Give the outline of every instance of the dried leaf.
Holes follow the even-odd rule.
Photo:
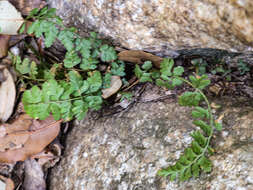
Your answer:
[[[23,186],[25,190],[44,190],[46,189],[46,185],[44,177],[44,174],[42,169],[38,162],[33,159],[29,159],[25,161],[25,177]]]
[[[160,63],[162,62],[163,58],[156,56],[152,54],[148,53],[138,50],[125,50],[127,51],[123,51],[118,54],[118,59],[124,61],[130,62],[133,63],[142,64],[146,61],[150,61],[158,68],[160,68]]]
[[[22,114],[16,119],[11,124],[5,123],[1,125],[0,126],[4,127],[6,132],[7,133],[9,134],[14,133],[18,131],[25,131],[29,130],[31,125],[33,122],[33,117],[32,119],[29,115],[25,114]],[[1,135],[1,131],[0,133]]]
[[[1,35],[0,33],[0,58],[5,57],[8,53],[9,44],[10,36],[8,35]]]
[[[25,143],[28,139],[29,138],[29,134],[26,132],[24,133],[20,133],[16,134],[14,133],[5,135],[4,137],[0,138],[0,151],[3,152],[7,150],[11,150],[19,148],[21,148]]]
[[[9,163],[26,160],[27,158],[40,152],[50,143],[55,139],[58,134],[60,130],[60,126],[61,120],[57,121],[53,120],[53,116],[49,116],[46,120],[33,122],[33,123],[30,127],[30,131],[19,131],[8,134],[5,136],[9,136],[13,138],[12,140],[8,139],[15,142],[13,143],[19,147],[15,149],[10,149],[3,152],[0,152],[0,162]],[[17,141],[22,141],[20,145],[15,144],[16,142]],[[25,139],[27,136],[25,135],[28,135],[27,139]],[[21,137],[21,140],[17,139]]]
[[[1,2],[0,0],[0,22],[1,34],[15,35],[24,21],[21,15],[16,9],[10,2],[6,0],[2,0]]]
[[[111,79],[110,87],[102,90],[102,96],[104,99],[108,98],[114,94],[120,89],[122,85],[122,80],[121,82],[120,76],[112,76]]]
[[[16,94],[16,89],[13,77],[12,76],[8,69],[0,65],[0,74],[1,72],[4,80],[0,85],[0,121],[4,122],[8,120],[8,119],[12,113],[14,107]]]

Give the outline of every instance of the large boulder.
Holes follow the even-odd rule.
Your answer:
[[[221,133],[216,133],[212,141],[213,146],[216,153],[211,158],[214,166],[212,172],[208,174],[202,174],[199,179],[192,179],[184,183],[174,182],[170,182],[168,179],[157,176],[157,171],[163,167],[167,166],[175,161],[186,147],[190,144],[191,140],[190,134],[195,128],[190,117],[190,108],[180,107],[169,91],[163,91],[154,86],[149,86],[143,94],[136,104],[131,108],[114,115],[108,113],[103,117],[94,117],[94,114],[90,114],[82,122],[76,122],[66,140],[66,147],[62,159],[58,165],[54,167],[50,176],[50,190],[68,190],[72,189],[79,190],[194,190],[208,189],[213,190],[222,190],[237,189],[246,190],[253,189],[253,116],[252,101],[245,99],[227,97],[215,102],[223,106],[215,111],[215,115],[220,117],[223,122],[224,128]]]
[[[182,0],[88,0],[48,0],[51,6],[57,8],[58,13],[64,20],[68,24],[77,26],[81,31],[94,30],[107,37],[112,38],[115,42],[119,42],[123,46],[130,49],[139,49],[153,51],[159,51],[185,49],[192,48],[207,48],[224,49],[232,51],[247,51],[252,50],[253,44],[253,0],[200,0],[196,1]]]

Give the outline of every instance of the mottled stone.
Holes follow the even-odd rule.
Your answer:
[[[159,169],[173,163],[178,159],[184,148],[188,146],[192,140],[190,134],[195,128],[190,117],[190,109],[178,106],[175,100],[170,98],[161,101],[154,102],[150,101],[158,97],[170,94],[170,91],[165,92],[153,86],[149,86],[140,99],[131,109],[117,114],[95,119],[90,116],[80,122],[75,122],[72,130],[68,136],[66,142],[66,147],[61,162],[53,169],[50,178],[50,190],[165,190],[200,190],[204,189],[217,190],[230,190],[237,189],[246,190],[253,189],[253,114],[252,101],[241,99],[224,98],[215,102],[223,105],[223,107],[215,111],[215,115],[223,121],[224,128],[221,133],[216,132],[212,142],[216,154],[210,158],[215,166],[210,174],[202,174],[199,179],[192,179],[184,183],[172,182],[165,178],[158,177],[156,174]]]
[[[57,8],[59,14],[69,25],[75,25],[83,31],[91,30],[95,30],[107,37],[112,38],[115,42],[119,42],[123,46],[132,49],[142,49],[161,51],[165,48],[173,50],[192,48],[213,48],[224,49],[234,51],[245,51],[252,50],[253,44],[253,4],[252,0],[200,0],[196,1],[182,0],[48,0],[51,6]]]

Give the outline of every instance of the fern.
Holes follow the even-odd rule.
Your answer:
[[[89,109],[98,110],[101,106],[103,102],[102,96],[102,89],[110,87],[110,80],[112,75],[117,75],[123,77],[125,74],[124,70],[125,66],[123,62],[117,60],[117,54],[113,47],[103,43],[98,39],[96,34],[92,32],[88,38],[83,38],[78,35],[75,28],[68,28],[63,25],[61,19],[55,15],[55,9],[49,9],[46,7],[40,10],[36,9],[32,10],[26,20],[33,19],[34,21],[28,29],[26,34],[38,38],[44,38],[45,47],[51,47],[57,38],[67,50],[63,61],[63,65],[57,64],[51,65],[47,63],[37,64],[26,59],[22,60],[17,56],[13,56],[13,62],[18,73],[22,81],[28,81],[23,83],[25,87],[29,86],[33,87],[24,91],[22,99],[25,111],[31,116],[42,120],[52,114],[57,121],[62,117],[66,121],[76,118],[80,120],[83,118]],[[112,68],[104,73],[97,70],[97,65],[102,62]],[[25,24],[20,28],[20,33],[24,32]]]
[[[76,28],[65,28],[60,18],[55,15],[55,9],[49,9],[46,7],[40,10],[35,8],[25,20],[34,19],[33,24],[28,28],[27,33],[31,36],[38,38],[43,37],[44,41],[46,47],[51,47],[57,38],[66,49],[66,54],[62,64],[38,64],[31,62],[27,59],[21,60],[20,57],[13,56],[13,62],[18,73],[26,89],[23,95],[22,100],[26,113],[35,118],[46,119],[51,113],[56,120],[62,118],[66,121],[76,118],[80,120],[84,117],[89,109],[99,110],[103,102],[102,95],[102,89],[110,86],[111,75],[125,76],[125,66],[124,62],[118,60],[116,52],[113,47],[103,43],[97,37],[96,33],[90,33],[90,37],[86,38],[82,38],[76,34]],[[167,88],[173,88],[181,85],[185,83],[191,86],[194,90],[182,94],[178,100],[179,105],[184,106],[193,107],[192,116],[195,120],[193,122],[199,129],[193,132],[191,136],[193,140],[190,147],[186,148],[184,152],[175,164],[159,171],[158,174],[162,176],[169,176],[171,180],[178,179],[184,181],[192,177],[198,177],[201,172],[210,172],[212,168],[212,164],[208,156],[214,153],[210,143],[214,130],[222,130],[222,125],[214,121],[209,101],[202,90],[211,83],[206,75],[198,76],[189,76],[189,80],[183,79],[184,68],[180,66],[175,67],[172,59],[164,59],[160,65],[160,70],[154,69],[151,62],[147,60],[142,66],[136,65],[134,72],[140,82],[154,82],[159,86]],[[99,63],[107,64],[107,71],[102,72],[97,69]],[[121,101],[125,98],[129,99],[133,96],[128,93],[123,93]],[[200,104],[203,100],[208,108],[201,107]],[[25,23],[20,30],[21,34],[25,29]],[[121,81],[126,81],[123,77]]]
[[[189,81],[181,77],[184,71],[184,68],[179,66],[174,67],[174,61],[171,59],[164,59],[161,64],[160,72],[153,70],[149,67],[144,64],[142,69],[137,65],[135,69],[136,76],[140,79],[141,82],[150,81],[155,80],[157,85],[168,88],[173,88],[182,84],[185,83],[196,89],[192,92],[186,92],[181,95],[178,99],[179,105],[183,106],[194,107],[192,113],[192,117],[196,120],[192,123],[202,130],[197,130],[192,133],[191,136],[193,140],[190,147],[187,148],[176,163],[172,165],[167,168],[159,170],[157,175],[164,176],[169,176],[171,180],[179,179],[181,181],[185,181],[192,177],[197,177],[200,175],[201,171],[206,172],[210,172],[212,168],[212,162],[208,159],[208,155],[212,154],[213,150],[210,145],[210,142],[215,128],[220,131],[222,127],[221,124],[215,122],[212,114],[210,104],[207,98],[202,91],[204,88],[210,84],[210,81],[206,75],[198,76],[189,76]],[[200,107],[200,103],[204,100],[207,106],[207,109]],[[148,76],[144,81],[143,76]]]

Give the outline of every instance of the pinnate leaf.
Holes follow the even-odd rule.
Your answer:
[[[107,45],[103,45],[100,47],[101,55],[101,60],[104,62],[110,62],[116,60],[117,58],[116,52],[113,47]]]
[[[200,102],[203,98],[201,94],[197,92],[185,92],[184,94],[179,97],[179,104],[182,106],[187,106],[191,107],[194,106],[198,106]]]
[[[209,111],[208,110],[198,106],[197,107],[196,105],[195,110],[192,111],[192,117],[195,118],[207,118],[207,120],[210,116],[209,115]]]
[[[87,79],[87,81],[89,85],[89,92],[91,93],[96,92],[100,89],[102,88],[102,80],[101,73],[98,71],[94,71],[96,72],[93,72],[91,76]]]
[[[60,31],[58,37],[58,38],[67,50],[67,51],[71,51],[74,47],[74,42],[73,44],[74,38],[74,33],[72,31],[66,30],[62,30],[64,31]]]
[[[169,59],[165,58],[160,64],[160,70],[162,75],[168,76],[172,76],[172,69],[174,65],[174,63],[173,59]]]
[[[39,103],[41,100],[41,90],[38,88],[40,87],[34,86],[29,90],[26,90],[23,95],[23,99],[22,100],[24,105],[28,103]]]
[[[85,100],[88,104],[88,107],[93,109],[96,110],[100,109],[102,103],[102,99],[101,96],[89,96],[85,98]]]
[[[146,71],[147,71],[152,68],[152,62],[150,61],[145,61],[143,65],[142,64],[142,69]]]
[[[86,102],[81,100],[75,100],[73,104],[74,105],[72,109],[73,114],[75,114],[75,116],[78,120],[82,120],[85,116],[88,110],[88,106]]]
[[[78,55],[76,51],[72,50],[71,50],[67,52],[65,56],[64,62],[64,66],[67,68],[71,68],[77,65],[81,62],[81,59]]]
[[[183,74],[184,70],[185,69],[181,66],[178,66],[174,68],[173,71],[173,76],[181,76]]]
[[[194,123],[192,124],[194,124],[199,127],[209,136],[211,135],[212,128],[210,127],[212,126],[210,126],[205,122],[201,120],[196,120],[192,122]]]

